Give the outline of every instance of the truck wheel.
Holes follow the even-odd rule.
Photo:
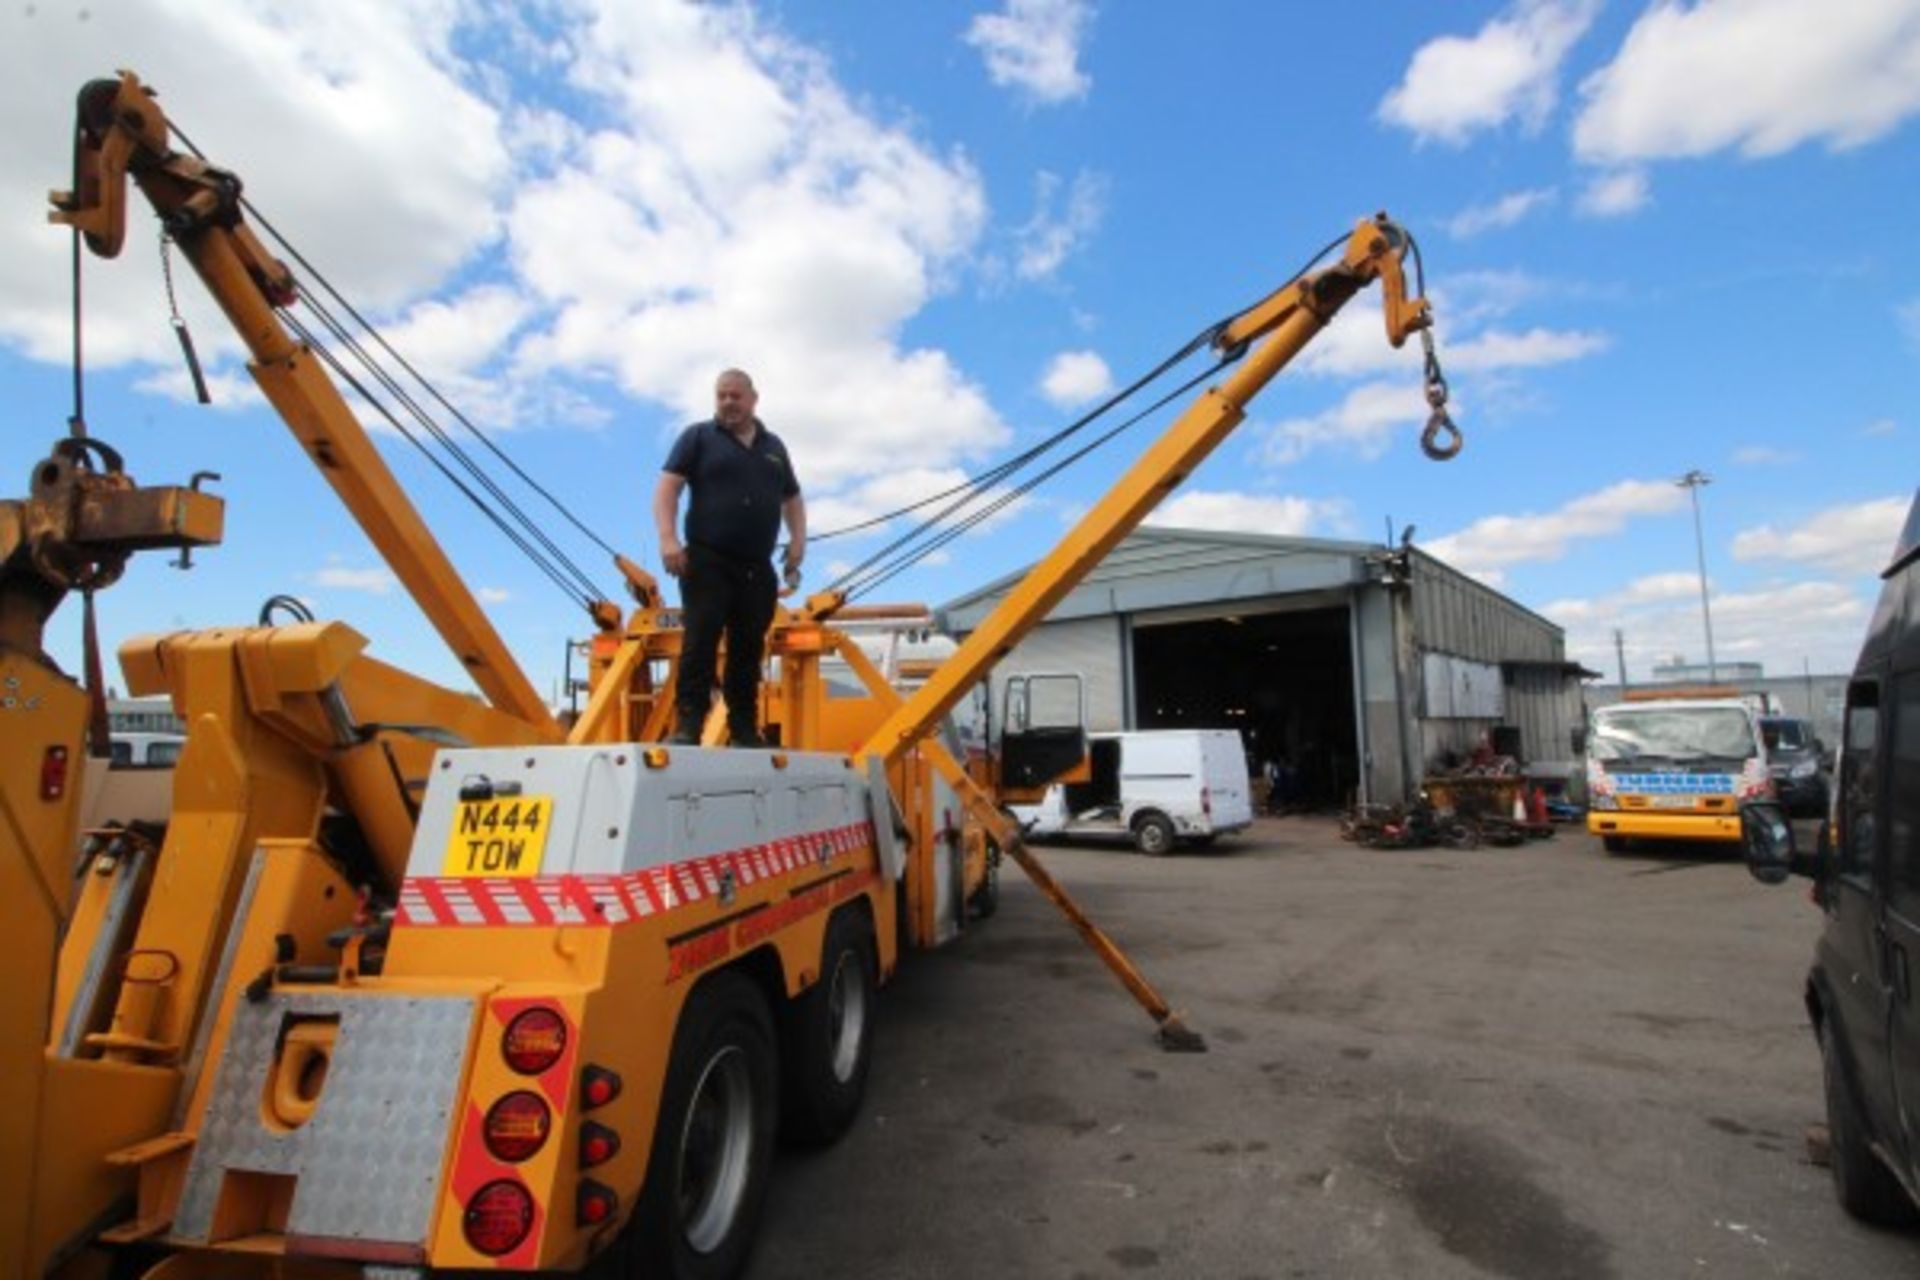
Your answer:
[[[1626,851],[1628,843],[1627,837],[1612,835],[1602,836],[1603,847],[1607,853],[1620,853]]]
[[[1136,819],[1133,828],[1134,842],[1141,853],[1151,856],[1162,856],[1172,851],[1175,843],[1175,832],[1172,824],[1166,817],[1156,814],[1147,814]]]
[[[870,1063],[876,988],[872,931],[865,915],[855,907],[836,912],[826,932],[819,980],[793,1003],[785,1084],[784,1135],[795,1142],[818,1145],[837,1139],[849,1127],[862,1102]]]
[[[628,1274],[658,1274],[680,1280],[718,1280],[738,1274],[749,1255],[769,1178],[776,1116],[777,1065],[772,1021],[760,989],[742,973],[721,972],[703,981],[690,998],[675,1033],[645,1183],[629,1227]]]
[[[1847,1085],[1831,1022],[1821,1028],[1822,1059],[1830,1144],[1830,1168],[1838,1201],[1849,1213],[1863,1221],[1884,1226],[1900,1226],[1913,1222],[1919,1215],[1900,1183],[1869,1147],[1865,1128],[1854,1106],[1852,1094]]]

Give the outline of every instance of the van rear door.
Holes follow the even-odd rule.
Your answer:
[[[1842,1028],[1840,1044],[1858,1089],[1858,1100],[1873,1131],[1886,1135],[1900,1132],[1891,1085],[1891,992],[1885,962],[1885,892],[1888,868],[1881,856],[1885,791],[1882,753],[1889,728],[1883,713],[1881,680],[1867,676],[1852,680],[1848,689],[1833,848],[1834,874],[1827,884],[1825,906],[1833,918],[1820,938],[1818,973],[1824,973],[1828,1016]]]
[[[1211,821],[1216,829],[1232,830],[1251,824],[1252,816],[1249,769],[1239,733],[1235,731],[1213,731],[1202,734],[1203,776],[1210,795]]]
[[[1920,1004],[1916,1004],[1915,983],[1920,980],[1920,666],[1895,674],[1887,709],[1890,734],[1886,794],[1887,901],[1884,940],[1888,995],[1891,1006],[1890,1065],[1900,1129],[1884,1128],[1879,1131],[1890,1136],[1898,1132],[1905,1149],[1899,1158],[1909,1171],[1920,1156],[1920,1056]]]

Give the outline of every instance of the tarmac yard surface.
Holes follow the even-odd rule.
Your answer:
[[[1819,1059],[1800,1000],[1818,921],[1802,880],[1771,890],[1752,881],[1733,852],[1607,855],[1578,827],[1518,849],[1381,851],[1342,844],[1328,819],[1268,819],[1214,849],[1149,860],[1124,848],[1044,847],[1040,856],[1211,1044],[1206,1055],[1164,1054],[1152,1042],[1151,1023],[1014,866],[1005,867],[1000,914],[945,951],[910,957],[880,1000],[879,1040],[866,1106],[852,1133],[826,1152],[784,1151],[776,1167],[752,1277],[1221,1277],[1870,1277],[1920,1275],[1920,1235],[1876,1231],[1849,1220],[1833,1200],[1827,1170],[1807,1163],[1804,1131],[1823,1118]]]

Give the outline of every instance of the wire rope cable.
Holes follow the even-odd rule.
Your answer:
[[[420,426],[473,481],[465,483],[360,380],[347,372],[344,361],[286,306],[275,306],[280,317],[336,374],[419,451],[567,596],[586,606],[609,597],[406,388],[314,293],[303,290],[300,297],[331,336]],[[619,552],[530,474],[419,371],[250,200],[241,195],[238,203],[284,254],[296,261],[309,279],[368,335],[371,341],[421,387],[428,396],[577,531],[612,557]],[[171,130],[198,159],[206,156],[186,133],[174,124]],[[501,509],[495,511],[474,489],[484,490]]]
[[[894,511],[809,538],[814,542],[875,527],[950,498],[945,506],[840,575],[830,589],[843,591],[850,600],[864,595],[938,551],[1033,490],[1244,355],[1244,342],[1226,348],[1214,364],[1086,445],[958,520],[954,526],[936,534],[933,530],[984,496],[991,488],[1024,469],[1156,381],[1201,349],[1215,345],[1232,324],[1261,303],[1255,302],[1206,327],[1147,372],[1068,425],[1020,453],[952,487]],[[1295,284],[1349,237],[1344,234],[1334,238],[1308,258],[1270,297]]]

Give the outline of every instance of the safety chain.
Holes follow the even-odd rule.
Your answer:
[[[1438,360],[1431,328],[1424,328],[1420,333],[1424,356],[1425,396],[1431,412],[1420,439],[1421,447],[1428,457],[1437,461],[1449,460],[1461,452],[1465,438],[1446,411],[1449,390]]]
[[[195,389],[197,401],[202,405],[212,403],[208,387],[186,322],[179,309],[175,292],[170,252],[173,241],[171,234],[164,227],[160,234],[160,255],[171,324],[180,346]]]

